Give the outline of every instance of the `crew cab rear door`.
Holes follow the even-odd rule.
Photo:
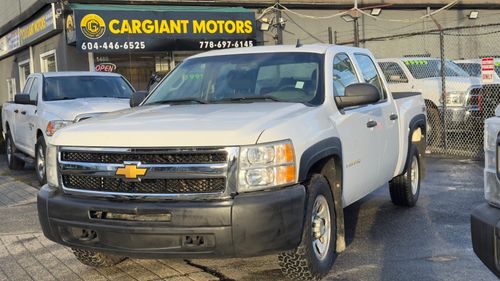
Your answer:
[[[13,107],[13,124],[11,124],[11,128],[13,135],[13,139],[15,144],[17,148],[25,149],[26,147],[25,138],[24,127],[26,108],[24,104],[15,103]],[[26,81],[25,85],[20,94],[29,94],[33,81],[33,76],[30,76]]]
[[[378,130],[377,135],[379,143],[377,149],[380,154],[380,162],[378,166],[379,174],[379,178],[384,179],[389,179],[393,177],[397,165],[399,153],[399,134],[398,111],[395,103],[388,94],[386,86],[383,80],[383,74],[377,67],[375,62],[368,54],[360,53],[355,53],[354,55],[355,61],[361,75],[362,82],[368,83],[378,88],[381,94],[381,100],[376,105],[381,111],[381,118],[379,118]],[[380,184],[383,184],[387,181],[383,180]]]
[[[383,107],[379,104],[371,104],[369,105],[345,108],[340,111],[340,116],[336,114],[332,114],[331,119],[334,123],[342,143],[342,148],[344,188],[343,192],[344,196],[345,204],[348,205],[363,197],[374,189],[380,186],[379,166],[382,165],[380,149],[380,141],[383,136],[384,132],[381,126],[383,119]],[[337,53],[333,60],[333,95],[338,96],[343,96],[345,91],[345,87],[355,83],[364,82],[361,75],[359,75],[351,56],[346,53]]]

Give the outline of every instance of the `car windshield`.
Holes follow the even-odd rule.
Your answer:
[[[455,63],[459,66],[471,76],[476,77],[480,77],[481,75],[481,64],[479,63]]]
[[[415,79],[420,79],[436,77],[441,77],[441,64],[440,60],[405,60],[404,62]],[[445,61],[445,76],[469,77],[469,74],[454,63],[450,61]]]
[[[310,53],[291,52],[293,53],[267,53],[214,56],[190,59],[185,61],[160,83],[144,104],[173,103],[224,103],[267,102],[286,102],[303,103],[309,105],[322,104],[324,96],[321,81],[323,55]]]
[[[122,77],[114,76],[62,76],[60,77],[49,77],[45,78],[44,83],[43,100],[48,101],[65,100],[83,98],[98,98],[105,97],[129,99],[133,91],[131,87]]]

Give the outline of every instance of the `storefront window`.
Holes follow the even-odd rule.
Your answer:
[[[27,79],[31,72],[30,67],[30,61],[28,60],[20,62],[19,63],[19,70],[20,86],[21,90],[23,88],[27,80]]]
[[[57,71],[56,54],[55,50],[53,50],[46,53],[40,55],[41,67],[41,71],[44,72],[55,72]]]
[[[115,72],[122,75],[133,85],[136,90],[150,90],[167,74],[178,64],[182,62],[186,58],[197,53],[197,52],[167,52],[163,53],[123,54],[94,54],[94,59],[95,71]]]

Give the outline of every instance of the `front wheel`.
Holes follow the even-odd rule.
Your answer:
[[[40,185],[44,185],[47,181],[46,176],[46,146],[45,141],[43,137],[39,137],[37,141],[35,149],[36,149],[35,162],[35,166],[37,178],[40,184]]]
[[[410,161],[405,173],[394,178],[389,182],[389,187],[391,199],[394,204],[402,206],[411,207],[415,206],[416,202],[418,201],[420,189],[420,179],[421,171],[419,154],[417,149],[415,145],[412,145],[410,152],[408,156]]]
[[[307,201],[306,212],[301,243],[297,249],[281,253],[278,257],[280,266],[283,273],[286,277],[295,280],[319,280],[325,276],[330,270],[336,258],[336,221],[334,203],[333,197],[328,182],[324,176],[317,174],[312,176],[308,184],[306,184],[307,196]]]

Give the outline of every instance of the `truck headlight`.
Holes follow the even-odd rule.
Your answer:
[[[238,178],[238,184],[237,188],[239,192],[247,192],[259,190],[296,183],[296,169],[294,148],[290,140],[251,146],[246,146],[241,148],[240,152]]]
[[[49,144],[48,146],[47,144],[46,155],[46,170],[47,182],[49,186],[53,187],[57,187],[59,186],[59,182],[57,165],[57,161],[58,155],[57,157],[58,150],[57,152],[57,147]]]
[[[446,96],[446,105],[449,106],[453,107],[454,106],[464,106],[465,104],[467,93],[467,92],[458,91],[456,92],[448,92]]]
[[[46,130],[46,134],[47,136],[51,136],[53,135],[59,130],[71,124],[73,124],[73,121],[61,120],[55,120],[48,122],[48,124]]]
[[[484,176],[484,185],[485,199],[491,204],[500,207],[500,182],[497,175],[500,174],[498,171],[499,167],[498,165],[499,159],[497,139],[499,135],[500,129],[500,123],[497,121],[498,117],[493,117],[485,121],[484,140],[485,159]]]

